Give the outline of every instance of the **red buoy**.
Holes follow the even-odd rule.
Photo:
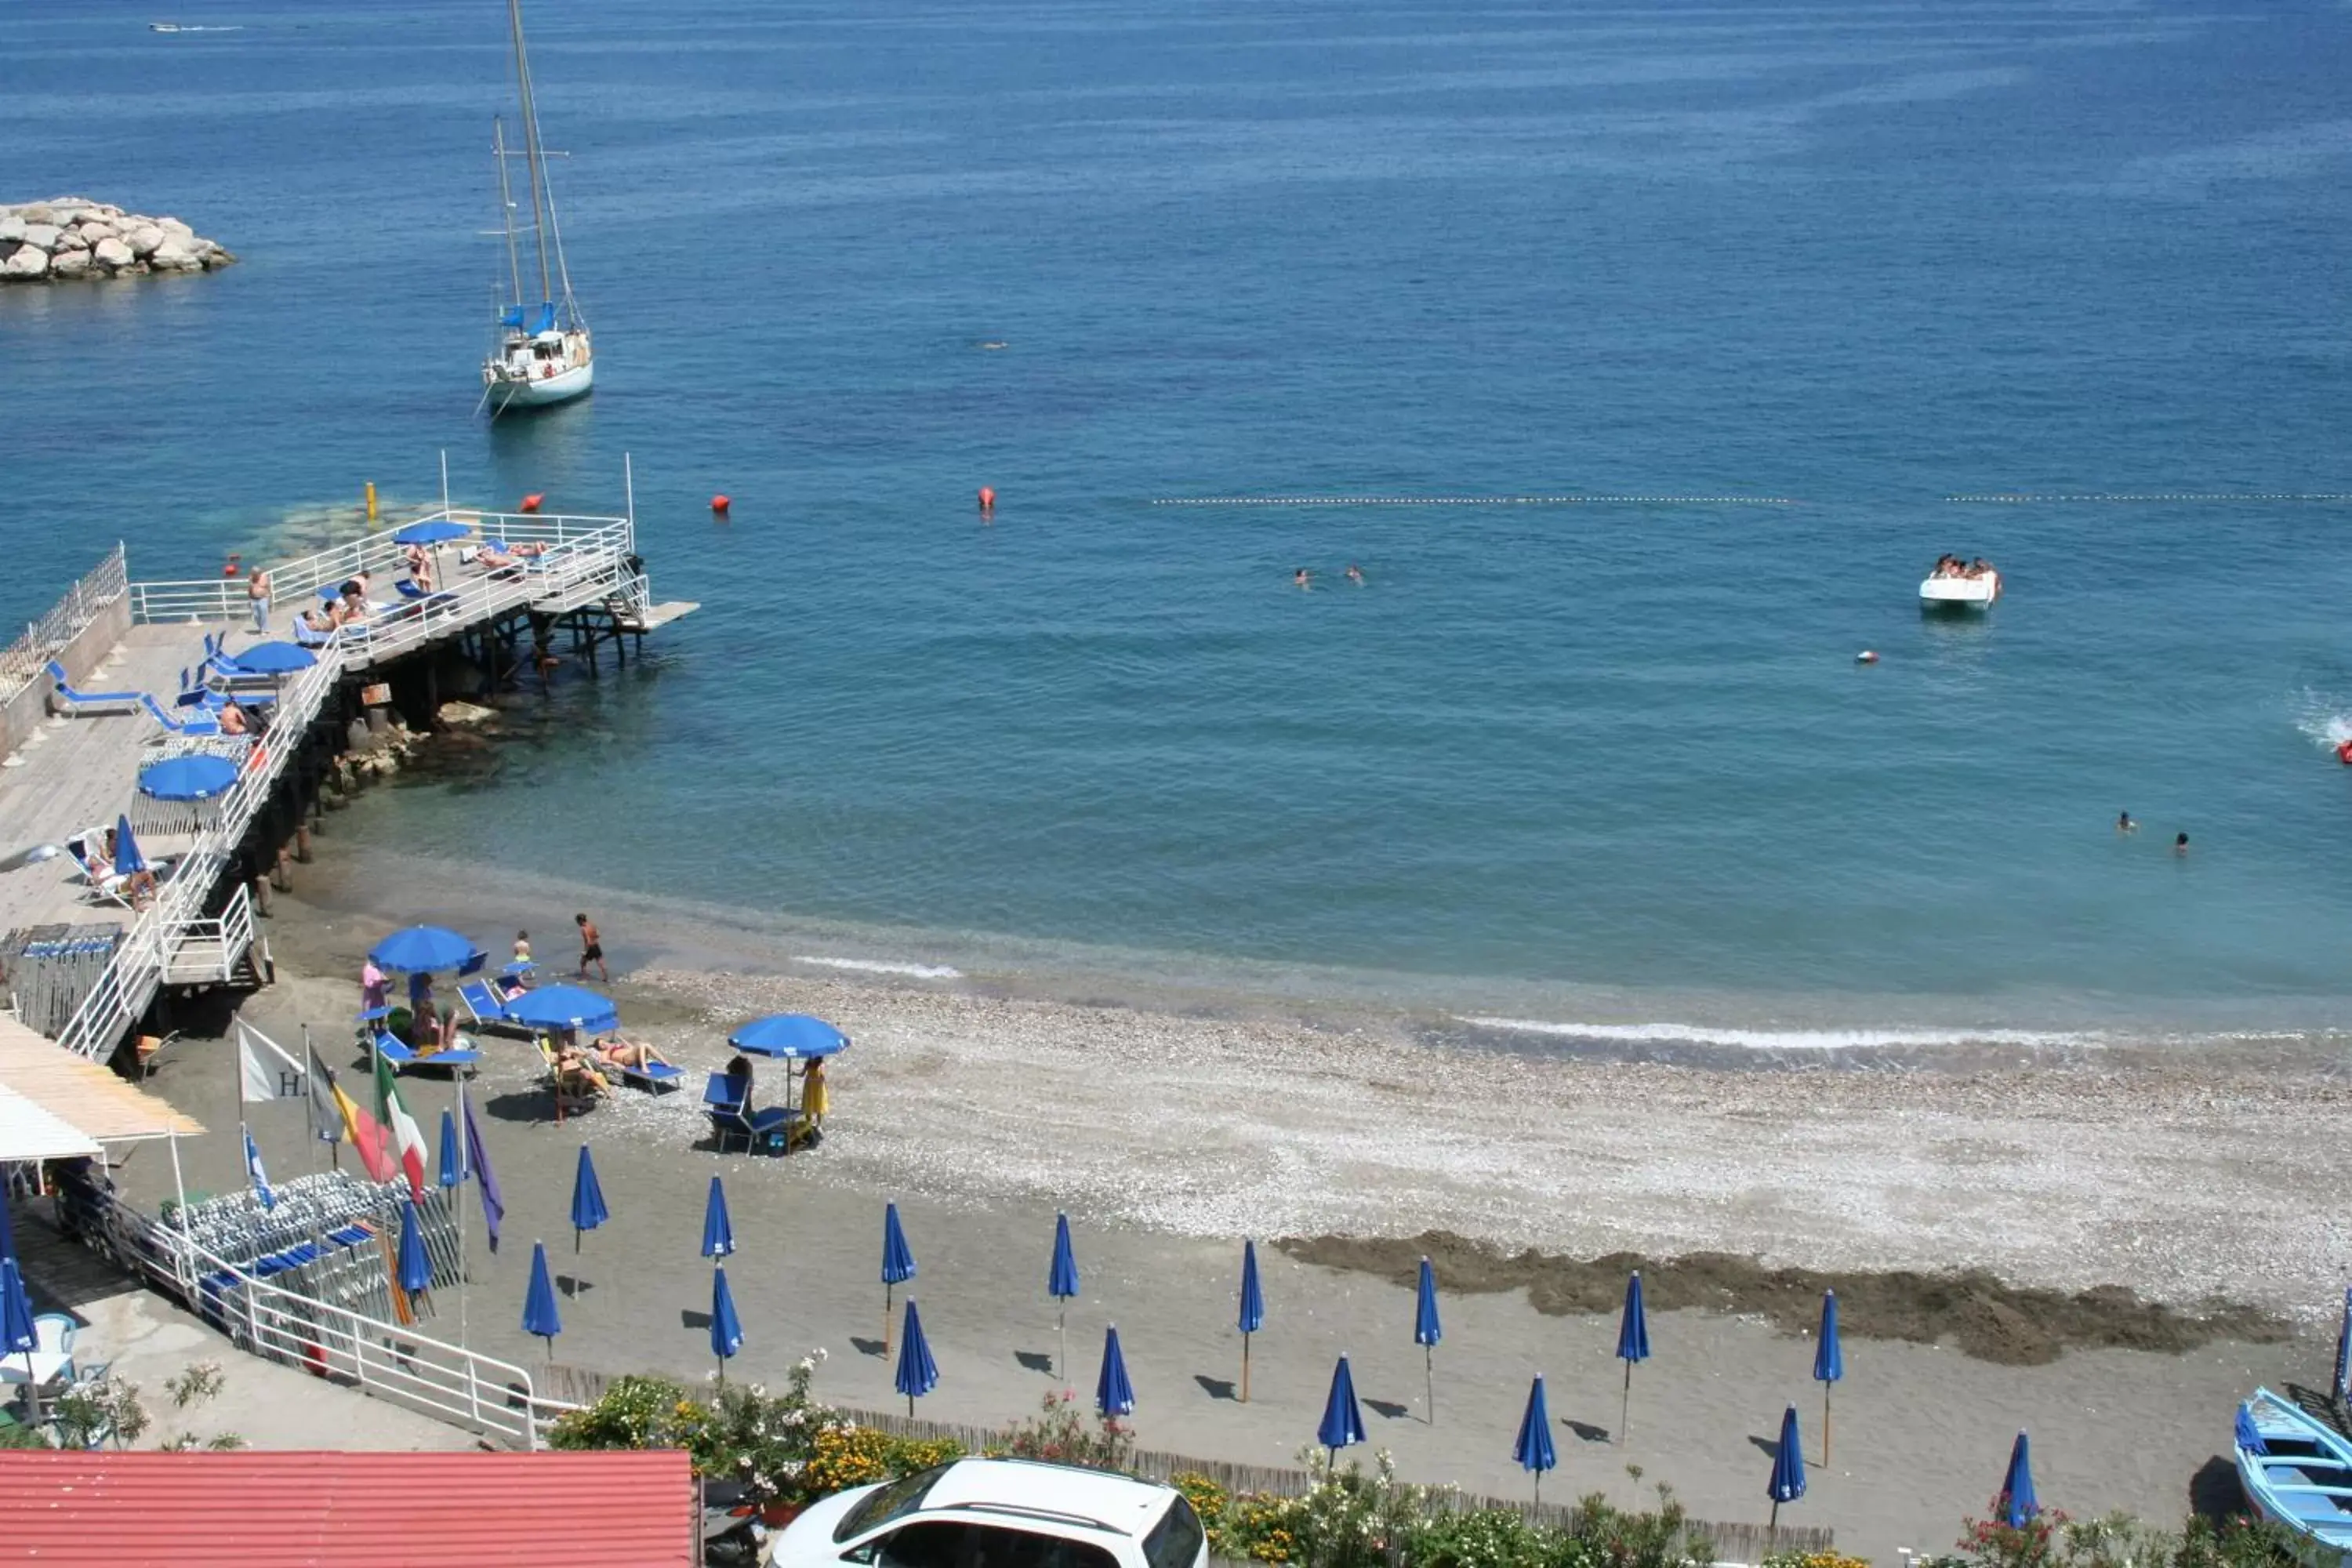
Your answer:
[[[713,495],[709,502],[710,510],[715,513],[724,514],[730,510],[730,498],[723,493]]]
[[[982,486],[978,492],[979,510],[983,514],[992,514],[995,503],[995,493],[991,486]]]
[[[2339,761],[2348,766],[2352,766],[2352,738],[2339,742],[2336,748],[2336,753]]]
[[[544,498],[542,493],[534,492],[527,495],[521,499],[520,509],[522,513],[537,513],[540,510]]]

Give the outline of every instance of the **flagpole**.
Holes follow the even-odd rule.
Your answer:
[[[463,1079],[456,1078],[456,1093],[458,1127],[454,1131],[458,1142],[459,1183],[450,1193],[457,1229],[458,1278],[460,1306],[460,1348],[467,1347],[467,1299],[468,1279],[466,1262],[466,1228],[462,1194],[467,1182],[472,1178],[470,1152],[466,1142],[467,1109]],[[469,1361],[469,1392],[472,1384]]]

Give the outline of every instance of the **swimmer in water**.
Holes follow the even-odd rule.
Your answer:
[[[2189,835],[2185,832],[2177,833],[2173,852],[2178,856],[2185,857],[2189,851]]]
[[[1311,588],[1311,580],[1309,571],[1303,566],[1297,569],[1294,574],[1294,584],[1303,591]]]
[[[2120,834],[2129,834],[2137,831],[2138,825],[2126,810],[2119,813],[2116,824],[2116,831]]]
[[[1360,566],[1352,563],[1346,568],[1345,575],[1348,581],[1359,586],[1364,585],[1366,580]]]

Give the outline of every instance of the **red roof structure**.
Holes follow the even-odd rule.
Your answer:
[[[421,1564],[595,1568],[697,1568],[699,1498],[685,1452],[77,1452],[0,1450],[0,1553],[11,1561],[71,1565],[273,1568],[327,1563],[333,1568],[404,1568]]]

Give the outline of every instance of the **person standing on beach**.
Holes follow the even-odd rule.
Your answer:
[[[255,632],[258,635],[267,634],[271,589],[270,574],[265,569],[255,571],[247,580],[249,605]]]
[[[809,1126],[820,1128],[829,1108],[829,1098],[824,1059],[812,1058],[803,1073],[801,1106],[803,1120]]]
[[[527,931],[518,931],[512,948],[513,963],[518,966],[530,965],[532,962],[532,954]]]
[[[583,945],[578,977],[585,979],[592,963],[595,965],[601,980],[609,984],[610,975],[604,961],[599,930],[584,912],[575,913],[575,923],[579,930]]]

